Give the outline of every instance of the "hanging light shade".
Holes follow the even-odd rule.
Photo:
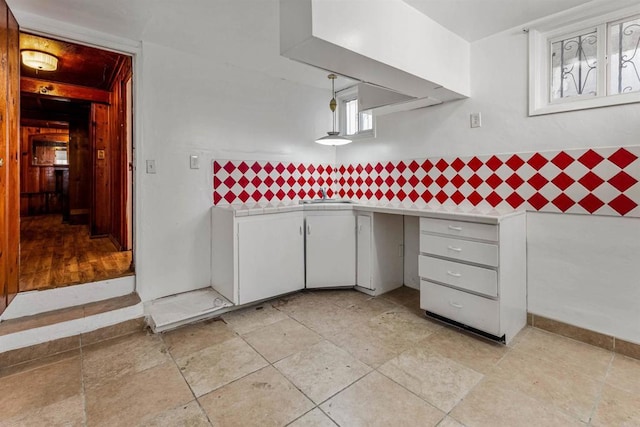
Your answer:
[[[25,66],[38,70],[45,71],[56,71],[58,63],[58,58],[53,55],[44,52],[32,50],[21,50],[22,61]]]
[[[334,82],[337,77],[335,74],[329,74],[328,77],[331,81],[332,85],[332,98],[329,104],[330,109],[332,113],[333,122],[332,131],[328,132],[326,136],[316,139],[315,142],[322,145],[327,145],[338,146],[348,144],[352,142],[352,140],[342,136],[340,136],[338,131],[336,131],[336,112],[335,112],[337,104],[335,97],[335,91]]]

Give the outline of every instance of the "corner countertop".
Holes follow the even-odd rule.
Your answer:
[[[524,214],[525,210],[498,210],[491,208],[482,208],[471,206],[461,206],[441,205],[437,204],[422,206],[406,203],[375,202],[367,201],[354,201],[350,203],[329,203],[302,204],[298,201],[290,201],[286,202],[242,204],[215,206],[211,208],[232,212],[235,217],[239,217],[301,211],[307,212],[312,211],[348,211],[382,213],[434,218],[462,220],[492,224],[497,224],[506,218],[517,215]]]

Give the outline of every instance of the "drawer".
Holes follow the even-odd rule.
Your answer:
[[[420,291],[420,307],[425,310],[429,311],[460,323],[467,325],[496,336],[500,336],[499,305],[498,301],[493,300],[474,295],[458,290],[426,281],[421,280]]]
[[[492,297],[498,297],[497,271],[491,269],[474,266],[446,260],[439,259],[421,255],[419,258],[419,276],[431,280],[451,285],[460,288]]]
[[[420,252],[452,259],[471,262],[496,267],[498,267],[498,246],[494,244],[477,242],[459,239],[438,236],[425,234],[420,234]]]
[[[420,218],[420,232],[436,233],[451,236],[493,241],[498,241],[498,226],[494,225],[468,222],[426,218]]]

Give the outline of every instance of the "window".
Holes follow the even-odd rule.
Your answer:
[[[544,32],[534,30],[530,31],[529,53],[530,57],[530,86],[529,115],[535,115],[629,103],[640,102],[640,10],[636,9],[609,14],[599,18]]]
[[[359,111],[358,106],[357,92],[355,87],[341,91],[337,93],[340,131],[343,136],[347,136],[351,138],[375,137],[374,121],[374,117],[371,111]]]

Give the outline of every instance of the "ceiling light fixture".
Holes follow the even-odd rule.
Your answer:
[[[335,91],[334,82],[338,75],[333,74],[329,74],[328,77],[331,81],[332,85],[332,98],[329,104],[330,110],[332,111],[333,119],[333,124],[332,131],[328,132],[326,136],[316,139],[315,142],[319,144],[336,146],[348,144],[352,142],[350,139],[340,136],[338,131],[336,131],[336,112],[335,112],[337,104],[335,97]]]
[[[23,64],[28,67],[38,70],[43,71],[56,71],[58,63],[58,58],[48,53],[39,51],[31,50],[22,50],[21,52],[22,60]]]

